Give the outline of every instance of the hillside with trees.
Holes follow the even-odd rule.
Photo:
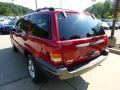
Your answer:
[[[33,10],[19,5],[17,5],[10,3],[6,3],[0,2],[0,15],[7,16],[18,16],[26,14],[32,11]]]
[[[106,18],[111,19],[113,17],[114,5],[111,5],[113,4],[109,1],[111,0],[107,0],[103,3],[98,3],[86,9],[85,11],[92,13],[98,18]],[[118,18],[120,18],[120,13],[118,13]]]

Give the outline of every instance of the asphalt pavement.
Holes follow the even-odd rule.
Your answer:
[[[110,53],[107,59],[100,65],[94,69],[84,74],[79,77],[74,78],[62,81],[58,80],[56,80],[44,79],[44,81],[42,83],[38,84],[34,84],[29,77],[29,75],[27,69],[27,64],[26,60],[23,55],[17,52],[18,53],[14,53],[12,50],[9,35],[0,35],[0,90],[120,90],[120,56],[115,54]]]

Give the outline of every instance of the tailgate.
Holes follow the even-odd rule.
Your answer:
[[[101,37],[86,38],[84,39],[70,40],[66,42],[67,41],[62,41],[61,44],[62,50],[62,54],[64,65],[69,66],[79,64],[83,62],[87,61],[100,55],[103,50],[107,47],[107,43],[106,42],[107,36],[99,36]]]

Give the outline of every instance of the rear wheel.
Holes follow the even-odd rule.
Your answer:
[[[42,81],[43,79],[43,77],[38,68],[37,64],[35,63],[35,59],[30,55],[28,55],[28,68],[29,74],[31,78],[34,83],[38,83]]]

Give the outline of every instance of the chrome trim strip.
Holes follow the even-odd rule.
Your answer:
[[[76,45],[76,48],[87,47],[92,45],[96,45],[104,42],[106,40],[100,39],[102,40],[99,40],[95,42],[91,42],[82,44]]]
[[[96,45],[104,42],[106,40],[100,39],[102,40],[98,40],[98,41],[91,44],[89,45]]]
[[[90,43],[84,43],[86,44],[81,44],[75,46],[78,48],[90,46]]]

